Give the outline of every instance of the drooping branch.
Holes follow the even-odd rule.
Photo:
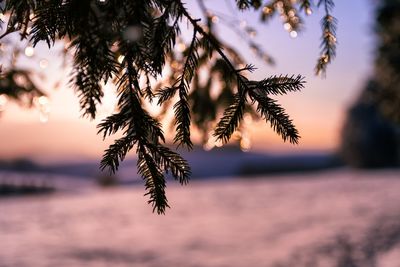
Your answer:
[[[198,31],[194,30],[193,35],[187,54],[186,60],[184,64],[184,68],[180,78],[177,79],[180,80],[178,87],[179,95],[179,100],[174,106],[175,115],[176,119],[175,121],[176,127],[176,135],[174,139],[174,143],[177,143],[179,147],[180,145],[185,146],[189,149],[191,149],[193,145],[190,138],[190,110],[188,100],[188,95],[189,87],[196,70],[198,63],[198,53],[197,51],[198,47],[197,32]]]
[[[122,1],[79,1],[71,0],[59,1],[9,0],[4,11],[10,16],[6,33],[18,31],[34,45],[44,41],[50,48],[59,40],[66,39],[72,43],[65,50],[74,49],[73,74],[72,83],[80,99],[81,108],[85,114],[92,118],[96,116],[96,110],[102,99],[104,82],[111,81],[117,88],[118,100],[115,112],[98,124],[98,132],[104,138],[117,133],[123,134],[105,151],[100,168],[115,172],[131,150],[136,148],[138,171],[144,181],[149,201],[157,213],[164,213],[168,203],[165,193],[167,172],[182,184],[187,184],[191,173],[189,165],[179,154],[164,146],[165,140],[161,123],[145,108],[155,95],[164,110],[170,108],[173,97],[178,95],[174,108],[176,131],[174,141],[180,146],[192,147],[190,128],[193,124],[211,139],[209,131],[218,115],[222,113],[214,132],[216,138],[227,143],[235,131],[240,130],[242,118],[246,115],[259,113],[286,142],[298,143],[298,133],[291,120],[280,105],[269,96],[298,91],[303,88],[303,77],[286,75],[274,76],[258,81],[251,80],[245,74],[256,69],[251,65],[241,66],[247,63],[234,48],[224,44],[214,32],[212,16],[207,14],[203,1],[198,0],[207,20],[206,27],[197,19],[193,18],[181,0]],[[298,5],[307,11],[311,1],[307,0],[298,1],[282,0],[278,1],[236,0],[237,9],[259,9],[267,20],[276,11],[285,16],[284,26],[289,30],[301,29]],[[193,36],[188,47],[178,43],[182,19],[187,21],[193,30]],[[165,88],[154,86],[153,82],[161,82],[168,61],[172,70]],[[322,53],[334,56],[335,48],[330,42]],[[209,70],[209,80],[205,83],[201,82],[201,70]],[[248,45],[250,49],[259,51],[256,43],[249,38]],[[331,11],[330,0],[320,1],[327,11]],[[334,32],[336,27],[335,23],[325,25],[325,29]],[[215,97],[211,94],[217,84],[222,91]],[[264,2],[278,4],[273,6],[260,9]],[[33,28],[29,33],[27,25]],[[325,37],[324,42],[332,40]],[[257,52],[260,57],[265,53]]]
[[[214,46],[214,48],[229,67],[232,72],[236,76],[238,91],[234,98],[233,102],[225,111],[215,130],[214,135],[217,139],[227,143],[235,130],[239,127],[240,121],[242,120],[245,106],[247,101],[247,95],[249,94],[250,98],[258,103],[257,111],[269,121],[276,132],[281,135],[284,141],[288,140],[292,143],[297,144],[299,138],[297,130],[288,116],[280,106],[274,101],[266,96],[257,95],[251,90],[255,83],[250,81],[241,74],[242,69],[238,70],[233,65],[214,38],[210,35],[198,24],[198,20],[193,19],[181,3],[182,12],[195,29]],[[264,94],[270,93],[277,94],[300,90],[303,86],[303,77],[297,76],[296,78],[282,77],[273,77],[257,83],[258,90],[264,89]]]
[[[319,0],[318,5],[319,6],[324,4],[325,14],[321,21],[322,34],[321,41],[321,54],[319,58],[315,67],[315,71],[316,75],[320,75],[325,76],[326,74],[327,65],[332,62],[336,55],[336,51],[337,39],[336,35],[337,25],[337,19],[331,15],[331,13],[334,7],[334,2],[331,0]]]

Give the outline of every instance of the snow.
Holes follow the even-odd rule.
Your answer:
[[[193,181],[185,188],[169,180],[167,191],[171,207],[164,216],[153,214],[141,186],[134,186],[62,192],[44,196],[6,198],[0,199],[0,267],[39,266],[149,266],[214,266],[245,267],[272,266],[289,258],[297,251],[327,243],[340,234],[350,235],[353,240],[361,239],[369,227],[383,218],[400,218],[400,209],[398,205],[400,198],[400,171],[393,170],[367,172],[342,170],[264,178],[235,178],[219,180]],[[399,247],[395,247],[379,257],[379,263],[384,267],[400,266]]]

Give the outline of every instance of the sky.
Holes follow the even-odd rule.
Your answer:
[[[270,153],[294,153],[312,151],[334,151],[340,143],[340,131],[348,108],[355,100],[373,69],[374,36],[372,31],[373,23],[373,6],[370,0],[335,1],[336,5],[333,15],[339,19],[337,57],[329,67],[326,78],[316,77],[314,73],[314,66],[319,55],[320,34],[320,20],[323,15],[322,10],[317,10],[310,16],[305,19],[305,29],[295,38],[291,38],[283,28],[279,18],[275,18],[267,24],[260,24],[258,15],[246,12],[233,12],[229,5],[230,0],[205,0],[207,7],[216,14],[223,13],[239,21],[244,21],[255,28],[257,32],[254,40],[273,56],[276,62],[276,66],[270,66],[254,56],[244,42],[220,20],[217,24],[217,29],[225,42],[235,47],[249,63],[254,64],[257,68],[252,78],[260,80],[266,77],[277,74],[300,74],[306,77],[307,82],[303,91],[280,97],[279,101],[291,116],[301,135],[300,144],[295,146],[284,142],[270,128],[264,121],[253,122],[248,129],[252,145],[251,151]],[[92,121],[81,117],[78,100],[73,90],[66,85],[69,78],[69,69],[62,67],[63,63],[59,56],[60,46],[49,52],[45,46],[38,46],[33,57],[22,59],[21,64],[27,67],[34,68],[44,77],[39,81],[49,94],[49,103],[43,103],[42,112],[37,109],[24,109],[8,101],[0,117],[0,159],[21,158],[31,158],[40,162],[61,161],[71,161],[85,159],[99,159],[113,138],[104,141],[97,134],[96,124],[114,109],[115,101],[113,87],[106,88],[106,97],[96,120]],[[194,1],[188,1],[187,7],[196,16],[200,13]],[[46,65],[44,69],[38,67],[41,63]],[[64,81],[57,85],[58,80]]]

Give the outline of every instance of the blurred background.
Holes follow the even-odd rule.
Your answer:
[[[173,181],[168,181],[167,194],[171,208],[164,217],[153,214],[145,196],[141,178],[137,175],[135,155],[131,154],[115,175],[99,172],[99,162],[104,151],[112,141],[97,135],[96,125],[115,109],[116,101],[112,86],[105,87],[105,97],[97,119],[92,121],[82,118],[77,97],[69,86],[70,61],[64,55],[64,45],[59,43],[50,52],[45,45],[32,46],[23,42],[4,44],[1,48],[1,64],[11,61],[15,55],[6,52],[11,48],[20,53],[18,65],[36,72],[35,80],[46,95],[39,93],[27,105],[13,101],[9,96],[0,94],[0,258],[0,266],[254,266],[335,266],[339,267],[400,266],[400,210],[397,204],[400,199],[400,74],[400,0],[371,1],[367,0],[335,1],[334,15],[339,21],[337,34],[338,44],[337,57],[329,67],[326,78],[314,76],[314,65],[319,54],[321,8],[305,19],[305,29],[295,34],[286,31],[277,17],[266,24],[260,24],[258,13],[234,11],[234,1],[217,1],[205,0],[205,4],[213,14],[214,28],[224,42],[232,46],[248,61],[258,67],[251,77],[258,80],[274,74],[302,74],[307,82],[304,91],[278,98],[300,131],[301,139],[298,145],[284,143],[265,122],[244,118],[245,128],[235,142],[222,147],[217,143],[207,142],[203,146],[200,131],[194,132],[195,148],[192,152],[180,151],[192,166],[192,181],[184,188]],[[231,27],[232,23],[252,28],[248,35],[274,58],[275,65],[266,64]],[[186,4],[194,16],[202,17],[201,11],[193,0]],[[173,133],[167,126],[168,140],[172,140]]]

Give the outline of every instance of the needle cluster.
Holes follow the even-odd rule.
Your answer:
[[[165,111],[172,108],[175,116],[174,125],[175,131],[174,144],[192,149],[191,130],[195,126],[206,134],[211,125],[216,125],[213,134],[216,139],[226,143],[239,128],[245,113],[265,119],[282,139],[297,144],[300,135],[285,110],[271,96],[298,91],[304,87],[304,77],[289,75],[271,76],[260,81],[250,80],[247,74],[255,70],[252,65],[248,65],[236,50],[223,42],[216,33],[213,26],[214,17],[208,13],[202,0],[198,0],[206,21],[193,17],[181,0],[8,0],[0,7],[9,20],[2,23],[4,33],[0,38],[14,32],[19,32],[22,39],[27,39],[33,46],[44,41],[51,48],[59,39],[66,42],[66,50],[74,53],[70,83],[78,95],[83,114],[93,120],[104,95],[103,86],[107,83],[114,83],[118,96],[117,110],[98,125],[98,133],[106,137],[122,132],[122,137],[118,139],[105,151],[100,167],[114,173],[131,150],[136,151],[138,172],[143,178],[149,202],[157,213],[164,213],[168,205],[165,191],[167,172],[183,185],[188,182],[191,172],[186,160],[166,146],[162,123],[147,109],[154,100]],[[288,1],[235,0],[237,10],[261,10],[264,21],[276,11],[280,12],[286,26],[292,31],[299,30],[302,23],[299,12],[312,6],[310,1]],[[334,47],[331,36],[335,31],[335,20],[326,17],[324,27],[323,51],[330,61],[334,54]],[[185,24],[191,32],[190,40],[186,45],[182,40],[181,29]],[[216,85],[219,89],[219,95],[211,97],[211,91]],[[325,0],[326,11],[332,11],[331,1]],[[202,70],[207,72],[207,81],[202,83],[201,74]],[[246,26],[247,31],[253,33],[252,28]],[[253,45],[260,55],[261,49]],[[324,70],[325,61],[319,69]]]

